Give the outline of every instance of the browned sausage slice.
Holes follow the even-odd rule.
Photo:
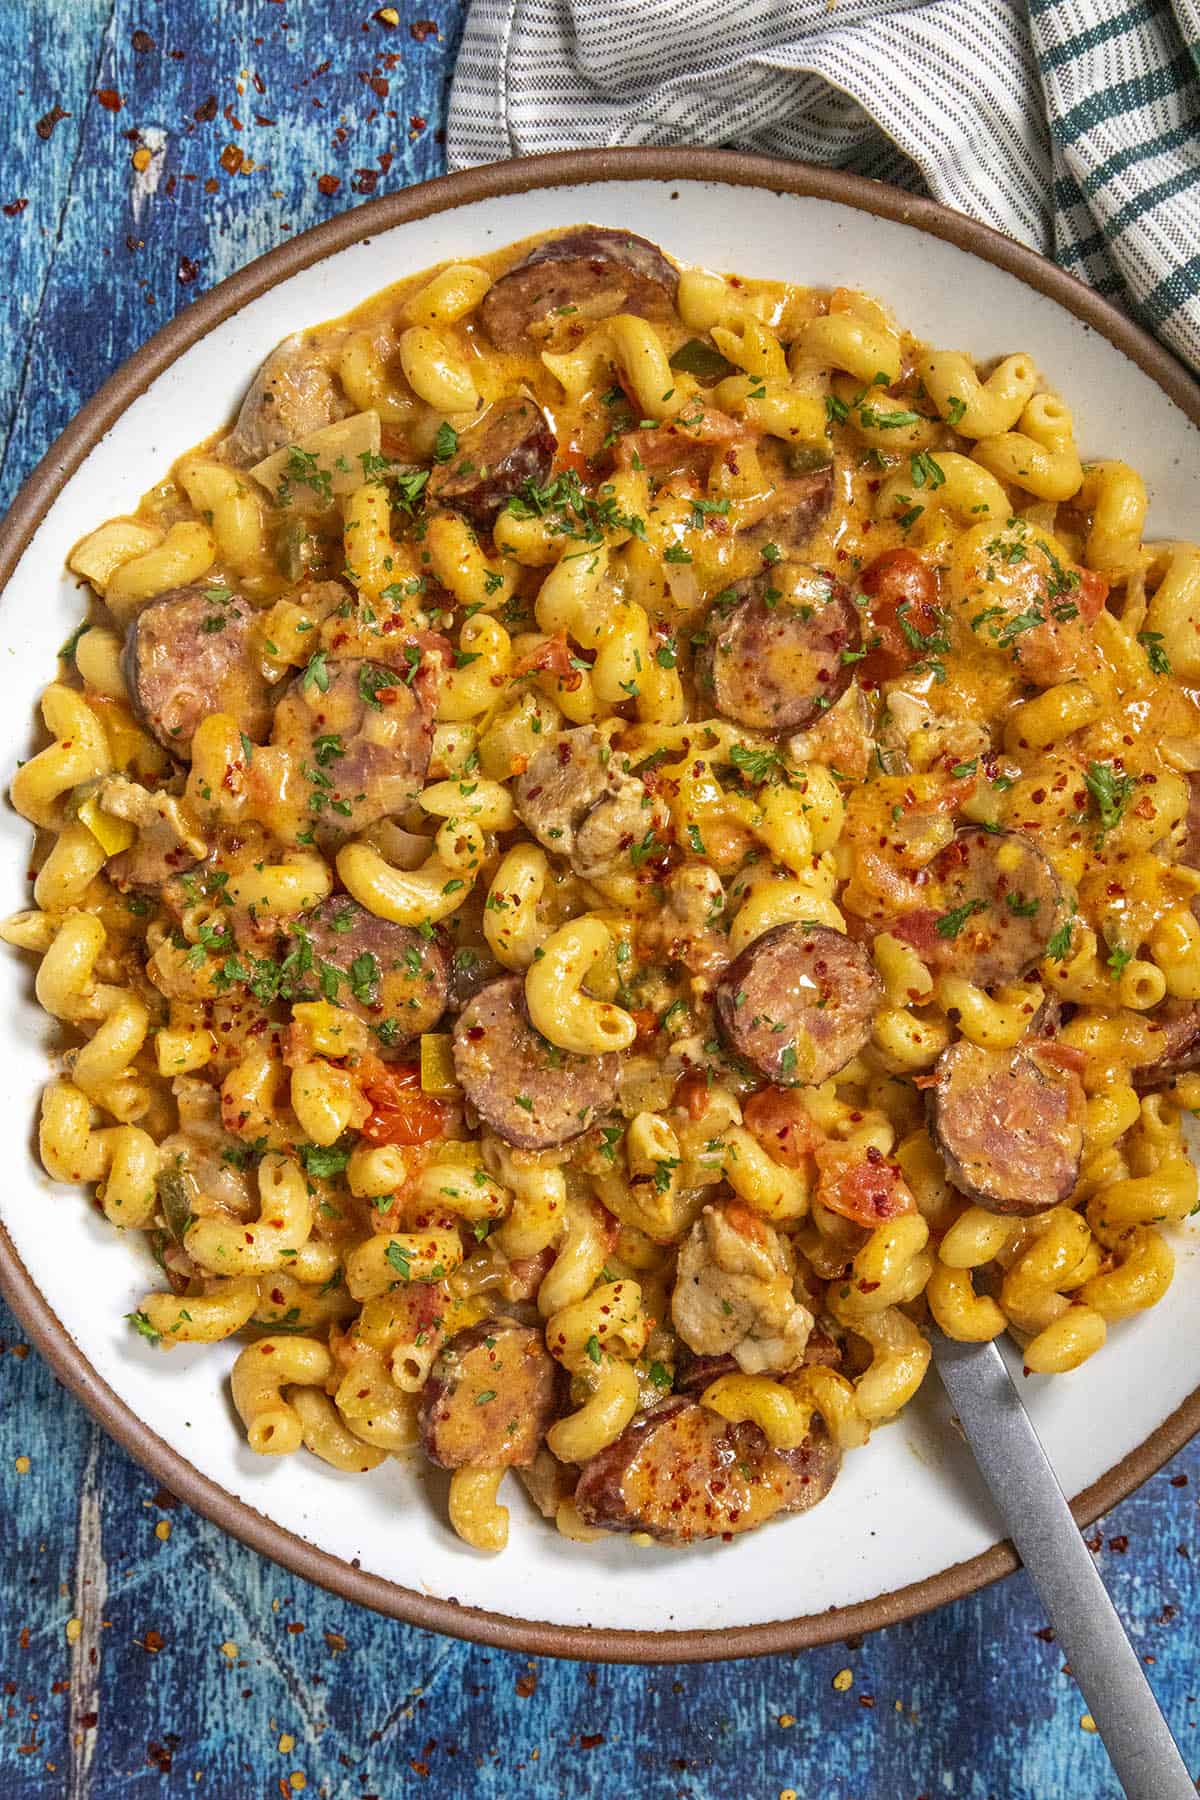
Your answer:
[[[586,322],[623,312],[654,319],[667,317],[673,309],[679,274],[653,243],[630,232],[588,226],[541,244],[497,281],[480,304],[480,319],[493,343],[504,349],[518,349],[527,331],[565,308]]]
[[[987,1211],[1004,1215],[1030,1216],[1069,1197],[1077,1182],[1082,1154],[1084,1095],[1079,1075],[1033,1050],[990,1051],[961,1040],[942,1053],[926,1096],[931,1133],[953,1185]]]
[[[751,1423],[730,1424],[692,1399],[677,1395],[634,1419],[619,1437],[584,1466],[574,1497],[579,1512],[589,1525],[612,1532],[644,1532],[664,1543],[677,1545],[750,1531],[778,1514],[808,1510],[829,1492],[840,1466],[840,1454],[819,1423],[796,1451],[772,1451],[759,1427]]]
[[[1052,865],[1035,843],[1023,833],[969,827],[958,831],[952,841],[931,861],[926,874],[931,898],[930,907],[896,921],[893,933],[914,943],[929,964],[984,988],[1023,977],[1042,959],[1063,915],[1063,894]]]
[[[167,592],[143,609],[129,629],[121,662],[134,709],[159,742],[178,760],[190,760],[191,740],[202,719],[216,711],[231,714],[251,740],[260,739],[271,719],[270,688],[256,670],[247,645],[254,612],[245,600],[221,586],[188,586]]]
[[[300,333],[283,341],[263,362],[243,400],[236,423],[224,445],[226,455],[240,467],[249,467],[273,453],[346,416],[350,408],[316,347]]]
[[[651,795],[640,780],[625,771],[601,734],[591,725],[561,732],[536,752],[515,784],[514,805],[523,822],[545,848],[568,859],[583,879],[597,879],[630,862],[630,850],[665,829],[668,816],[662,801]]]
[[[453,1032],[453,1059],[458,1082],[482,1119],[511,1145],[535,1151],[563,1144],[581,1135],[614,1102],[620,1059],[613,1053],[587,1058],[559,1050],[536,1032],[525,1009],[523,977],[514,975],[491,983],[465,1007]]]
[[[785,559],[798,557],[805,551],[814,533],[825,520],[831,509],[834,491],[834,466],[830,463],[783,483],[768,515],[755,530],[753,540],[773,543]]]
[[[727,613],[715,607],[708,626],[708,645],[698,661],[701,692],[709,694],[719,714],[736,723],[765,732],[794,732],[808,727],[833,705],[849,685],[860,640],[859,617],[843,586],[827,574],[802,563],[783,564],[731,591],[739,598]]]
[[[1166,1084],[1176,1076],[1200,1066],[1200,1001],[1173,999],[1164,1002],[1145,1017],[1145,1023],[1158,1036],[1154,1053],[1148,1061],[1131,1071],[1132,1084],[1140,1090],[1155,1088]]]
[[[401,1054],[406,1043],[435,1027],[444,1012],[448,996],[450,959],[438,938],[425,939],[419,931],[375,916],[347,894],[327,898],[320,907],[296,920],[291,942],[308,943],[314,960],[308,982],[323,993],[335,985],[326,971],[332,969],[341,977],[332,996],[336,1003],[363,1019],[380,1037],[380,1055]]]
[[[433,732],[432,713],[416,683],[382,662],[353,658],[308,668],[295,679],[276,707],[271,742],[288,750],[309,790],[308,804],[318,844],[330,849],[379,819],[405,811],[422,787],[430,758]]]
[[[529,398],[518,398],[493,409],[480,424],[462,435],[450,460],[433,468],[426,489],[428,503],[452,508],[467,517],[479,530],[490,531],[500,510],[530,482],[542,487],[549,475],[558,442],[541,408]]]
[[[882,985],[864,946],[825,925],[783,925],[773,927],[754,941],[725,969],[716,989],[716,1017],[726,1045],[772,1081],[788,1085],[817,1085],[842,1068],[865,1045],[882,998]]]
[[[540,1329],[503,1318],[492,1318],[455,1334],[443,1346],[422,1392],[419,1413],[420,1442],[429,1460],[449,1470],[467,1466],[498,1468],[531,1464],[559,1406],[562,1392],[562,1372],[546,1350]]]

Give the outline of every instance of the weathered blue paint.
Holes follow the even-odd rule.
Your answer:
[[[527,1660],[438,1639],[351,1608],[277,1570],[183,1509],[156,1505],[155,1487],[61,1390],[0,1308],[0,1502],[5,1520],[0,1619],[0,1800],[135,1800],[164,1794],[259,1800],[298,1770],[321,1800],[472,1795],[487,1800],[610,1792],[641,1800],[774,1800],[788,1788],[805,1800],[1108,1800],[1117,1793],[1098,1740],[1080,1729],[1081,1703],[1024,1578],[862,1643],[751,1663],[642,1671]],[[174,6],[118,0],[10,0],[0,11],[0,100],[8,139],[0,175],[1,505],[83,399],[173,311],[257,253],[350,203],[373,184],[382,192],[441,172],[438,137],[460,17],[459,0],[405,0],[397,30],[343,0],[291,7],[268,0],[177,0]],[[1192,1448],[1103,1524],[1103,1567],[1189,1759],[1196,1763],[1196,1514],[1200,1453]],[[96,1661],[64,1636],[86,1583],[105,1584]],[[134,178],[132,130],[163,157],[155,192]],[[230,174],[219,157],[231,145],[259,166]],[[780,1558],[803,1554],[803,1530],[780,1532]],[[34,125],[57,104],[67,113],[43,140]],[[848,1693],[831,1685],[845,1667],[855,1676]],[[95,96],[98,89],[122,97],[116,113]],[[321,174],[339,179],[332,196],[317,187]],[[135,50],[135,29],[155,42]]]

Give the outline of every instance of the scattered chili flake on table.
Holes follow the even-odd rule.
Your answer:
[[[37,135],[43,141],[49,141],[57,124],[62,120],[73,115],[56,104],[36,122],[35,129]]]
[[[329,196],[336,194],[341,185],[339,177],[326,173],[320,176],[317,181],[318,190],[324,195]]]

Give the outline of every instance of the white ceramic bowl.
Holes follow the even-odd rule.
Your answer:
[[[153,1350],[123,1323],[153,1274],[138,1240],[126,1244],[75,1191],[52,1186],[29,1147],[52,1034],[33,999],[30,958],[0,955],[0,1129],[14,1148],[1,1201],[0,1268],[10,1300],[55,1369],[144,1464],[194,1505],[274,1558],[352,1597],[431,1627],[545,1652],[633,1659],[705,1657],[793,1647],[885,1623],[955,1595],[1014,1566],[999,1524],[931,1375],[916,1404],[847,1462],[830,1498],[812,1513],[723,1544],[686,1550],[639,1549],[625,1539],[571,1544],[535,1515],[510,1477],[511,1543],[505,1555],[486,1559],[457,1541],[446,1523],[444,1478],[417,1456],[351,1479],[304,1455],[273,1462],[250,1453],[227,1396],[234,1348]],[[874,184],[756,159],[679,151],[554,157],[475,172],[366,205],[276,251],[199,301],[113,379],[49,454],[10,516],[0,577],[11,567],[0,623],[0,767],[6,777],[33,742],[35,697],[53,671],[56,649],[80,618],[80,593],[62,571],[66,549],[96,522],[131,508],[176,456],[228,418],[259,361],[288,331],[340,314],[382,286],[433,264],[577,221],[632,227],[683,259],[754,275],[861,286],[883,297],[918,336],[987,357],[1028,350],[1074,408],[1083,453],[1121,455],[1143,471],[1151,493],[1150,536],[1194,531],[1199,408],[1189,379],[1147,339],[1049,265],[968,221]],[[1160,1307],[1117,1328],[1103,1354],[1068,1378],[1026,1380],[1023,1392],[1064,1486],[1090,1517],[1147,1476],[1200,1422],[1200,1266],[1184,1232],[1175,1284]],[[27,905],[28,826],[8,809],[0,813],[0,908]]]

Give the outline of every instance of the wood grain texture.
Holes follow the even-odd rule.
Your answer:
[[[191,1794],[246,1800],[303,1792],[330,1800],[614,1794],[645,1800],[880,1800],[1116,1800],[1117,1787],[1024,1577],[865,1642],[743,1664],[644,1670],[537,1662],[436,1638],[354,1609],[284,1574],[172,1502],[64,1394],[0,1308],[0,1501],[6,1522],[0,1638],[0,1800],[125,1800]],[[12,0],[0,10],[0,97],[8,145],[1,172],[0,506],[78,406],[121,360],[194,295],[283,238],[364,198],[442,172],[439,132],[460,19],[460,0],[409,0],[395,29],[342,0],[178,0],[171,6],[116,0]],[[1200,1760],[1195,1686],[1199,1453],[1192,1447],[1105,1522],[1092,1541],[1188,1759]],[[805,1548],[801,1526],[779,1531],[781,1584]]]

